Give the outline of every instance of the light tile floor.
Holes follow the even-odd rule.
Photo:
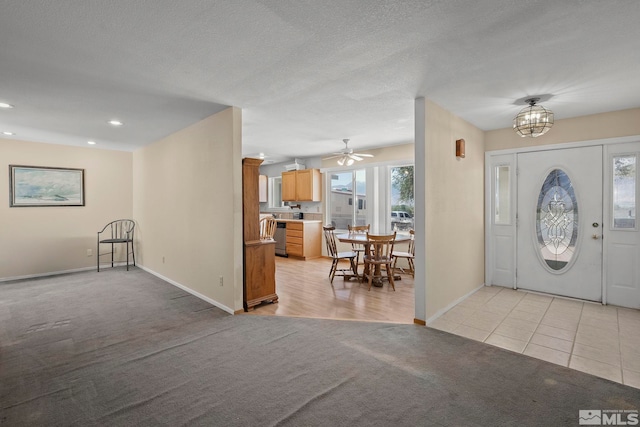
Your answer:
[[[640,310],[636,310],[544,295],[494,286],[482,288],[448,311],[428,326],[584,372],[634,387],[640,388]]]

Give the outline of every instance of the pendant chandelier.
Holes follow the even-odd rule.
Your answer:
[[[525,101],[530,105],[521,110],[513,119],[513,127],[515,132],[522,137],[538,137],[548,132],[554,123],[554,115],[552,111],[540,105],[535,105],[541,98],[530,98]]]

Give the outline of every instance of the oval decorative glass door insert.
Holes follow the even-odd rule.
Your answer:
[[[560,169],[553,169],[544,181],[538,198],[536,222],[536,227],[538,246],[542,258],[548,267],[558,272],[566,268],[575,253],[578,230],[578,206],[571,180],[565,172]]]

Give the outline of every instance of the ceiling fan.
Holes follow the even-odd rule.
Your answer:
[[[332,156],[327,157],[322,159],[323,160],[338,158],[337,163],[341,166],[345,165],[350,166],[356,161],[361,161],[365,157],[374,157],[372,154],[354,153],[352,149],[348,147],[349,139],[342,139],[345,144],[345,148],[340,152],[332,153]]]

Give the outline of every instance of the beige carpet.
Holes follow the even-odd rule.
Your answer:
[[[180,425],[201,426],[479,426],[547,426],[578,425],[579,410],[596,409],[638,410],[640,405],[640,390],[421,326],[253,316],[231,316],[137,268],[127,271],[116,269],[0,284],[0,426],[125,426]]]

